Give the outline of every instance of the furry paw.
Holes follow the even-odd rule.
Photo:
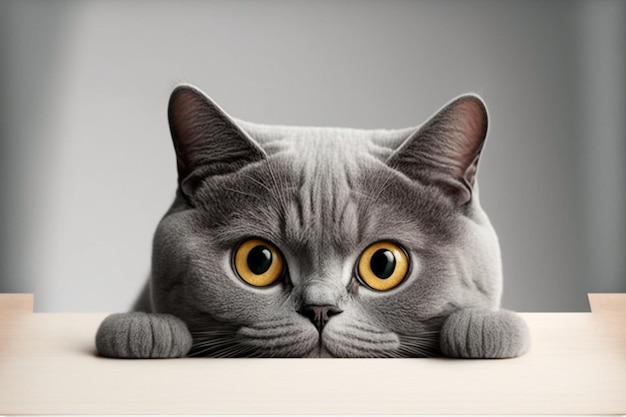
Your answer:
[[[463,358],[510,358],[523,355],[528,349],[530,345],[530,336],[528,328],[522,318],[510,311],[504,310],[494,311],[474,309],[457,311],[448,317],[442,329],[440,337],[440,346],[443,354],[450,357]]]
[[[167,314],[156,314],[137,312],[129,313],[113,314],[107,317],[101,324],[96,335],[96,346],[99,352],[103,356],[115,358],[172,358],[186,356],[192,345],[192,338],[185,323],[177,317]]]

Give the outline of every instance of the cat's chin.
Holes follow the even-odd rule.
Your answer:
[[[303,357],[306,358],[336,358],[337,356],[332,355],[328,350],[322,347],[323,348],[318,348],[313,350]]]

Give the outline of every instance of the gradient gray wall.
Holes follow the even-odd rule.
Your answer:
[[[266,123],[392,128],[418,125],[450,99],[469,90],[481,94],[488,104],[492,123],[480,171],[481,200],[501,238],[505,273],[503,306],[521,311],[587,311],[586,292],[626,292],[625,237],[626,2],[620,1],[524,1],[510,2],[480,1],[202,2],[4,1],[0,3],[2,55],[1,102],[2,242],[0,292],[35,292],[37,311],[126,311],[148,274],[152,232],[175,192],[175,163],[165,113],[169,92],[179,81],[197,84],[237,118]]]

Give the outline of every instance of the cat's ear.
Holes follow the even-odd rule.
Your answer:
[[[482,100],[477,95],[465,95],[454,100],[438,112],[405,141],[390,157],[387,163],[410,178],[428,184],[438,186],[460,206],[471,202],[480,154],[487,134],[488,118],[486,108]]]
[[[177,87],[172,93],[169,101],[168,114],[170,129],[177,157],[178,177],[179,185],[184,194],[191,195],[202,180],[213,175],[221,175],[236,171],[248,164],[259,161],[265,158],[265,153],[248,134],[241,130],[231,118],[216,104],[200,91],[188,85],[183,85]]]

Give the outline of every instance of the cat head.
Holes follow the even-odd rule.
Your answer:
[[[175,202],[158,226],[154,239],[151,296],[153,311],[173,314],[186,321],[194,337],[194,354],[213,356],[295,356],[382,357],[429,356],[438,351],[438,333],[445,318],[460,308],[496,308],[499,304],[501,285],[500,253],[496,235],[478,201],[476,172],[487,129],[487,112],[479,97],[469,94],[451,101],[420,127],[397,130],[361,130],[337,128],[314,128],[259,125],[232,119],[205,95],[191,86],[180,86],[172,93],[169,105],[169,121],[177,159],[179,186]]]

